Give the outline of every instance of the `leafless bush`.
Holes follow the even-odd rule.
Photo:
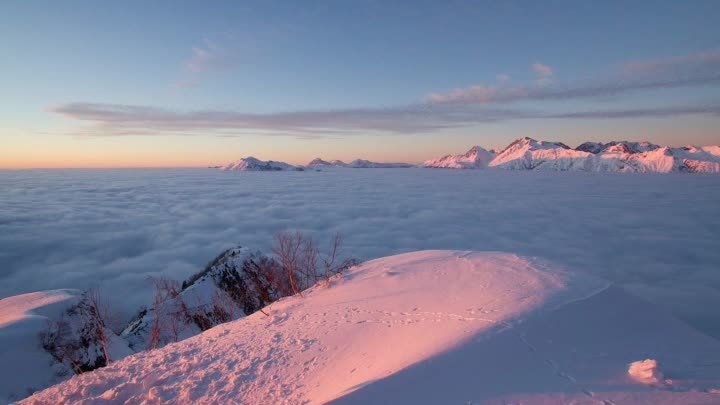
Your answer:
[[[108,348],[108,337],[106,331],[106,324],[111,318],[108,302],[102,298],[98,290],[94,289],[87,292],[84,298],[78,306],[84,318],[93,325],[88,328],[84,328],[87,334],[86,338],[90,340],[95,340],[100,344],[105,358],[105,365],[109,364],[112,360]]]
[[[325,257],[321,255],[314,240],[310,237],[300,232],[282,232],[275,235],[273,248],[273,252],[289,282],[292,294],[298,294],[302,295],[302,291],[322,280],[329,282],[333,276],[345,271],[358,263],[355,259],[350,258],[340,259],[342,244],[342,237],[338,234],[334,235],[329,252]]]
[[[147,348],[149,350],[156,348],[165,343],[163,340],[165,332],[169,333],[174,341],[178,341],[180,326],[176,315],[165,308],[165,304],[170,301],[179,297],[180,291],[180,284],[176,281],[163,277],[158,278],[150,278],[149,280],[153,283],[155,290],[153,305],[153,320],[150,331]],[[183,300],[179,300],[181,304]]]
[[[289,283],[292,294],[301,294],[301,291],[313,284],[315,280],[312,279],[317,276],[317,249],[313,240],[300,232],[288,233],[290,232],[282,232],[275,235],[274,240],[273,251],[283,270]]]
[[[332,277],[345,271],[358,264],[357,260],[351,257],[347,257],[343,259],[339,258],[342,252],[343,239],[339,233],[336,233],[333,238],[328,255],[322,258],[323,266],[321,273],[326,283],[329,283]]]

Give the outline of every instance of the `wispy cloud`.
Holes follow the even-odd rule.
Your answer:
[[[550,77],[552,76],[554,71],[553,70],[550,66],[537,62],[538,63],[534,63],[531,67],[533,71],[537,74],[542,77]]]
[[[554,74],[553,69],[538,63],[532,65],[532,69],[542,77],[532,85],[505,87],[476,85],[443,93],[432,93],[426,96],[427,101],[438,104],[497,104],[528,100],[556,100],[589,98],[622,94],[636,91],[702,85],[720,82],[720,50],[673,58],[631,62],[623,65],[619,72],[614,72],[606,77],[583,81],[550,83],[546,80]]]
[[[421,133],[447,128],[466,126],[486,122],[494,122],[524,115],[523,112],[494,109],[448,108],[442,106],[420,105],[391,108],[331,110],[327,111],[301,111],[266,114],[257,114],[228,111],[173,111],[156,107],[82,103],[70,103],[51,108],[51,112],[92,124],[80,133],[103,135],[140,135],[189,133],[194,132],[219,135],[264,134],[304,136],[324,136],[336,133],[343,134],[377,132],[404,133]]]
[[[680,76],[695,75],[709,75],[717,72],[720,67],[720,51],[707,51],[683,56],[670,58],[649,60],[628,62],[623,67],[624,72],[629,75],[671,74]]]
[[[202,44],[191,48],[189,58],[183,63],[181,75],[181,79],[172,84],[176,87],[181,88],[196,87],[204,76],[214,72],[232,70],[242,65],[243,61],[247,59],[247,53],[250,51],[247,46],[240,46],[240,43],[233,34],[227,33],[216,39],[205,37]]]
[[[148,106],[87,103],[68,103],[53,107],[49,111],[88,124],[72,132],[79,135],[96,136],[166,135],[212,135],[216,136],[275,135],[315,138],[341,135],[384,133],[407,134],[426,133],[447,129],[504,121],[530,119],[607,119],[653,117],[666,117],[695,114],[720,115],[720,105],[706,104],[608,110],[546,112],[541,109],[529,110],[508,107],[512,102],[532,100],[557,100],[578,99],[621,94],[634,91],[720,83],[720,52],[707,52],[676,58],[628,63],[608,79],[547,85],[510,86],[504,76],[498,77],[499,83],[489,86],[473,86],[444,93],[429,94],[423,101],[405,106],[327,110],[292,111],[264,114],[233,111],[210,110],[180,111]],[[232,63],[232,59],[216,58],[213,54],[198,51],[192,69],[199,72]],[[554,75],[552,68],[538,63],[531,67],[544,80]]]
[[[720,115],[720,105],[682,106],[644,109],[577,111],[561,113],[546,113],[528,110],[479,108],[475,106],[442,106],[426,104],[399,108],[355,109],[328,111],[302,111],[267,114],[252,114],[228,111],[172,111],[153,107],[100,104],[74,103],[54,107],[51,111],[73,119],[91,124],[73,133],[92,136],[173,135],[202,135],[227,136],[256,135],[283,135],[310,139],[341,135],[384,133],[407,134],[418,134],[495,122],[526,119],[602,119],[648,117],[667,117],[681,115],[708,114]]]

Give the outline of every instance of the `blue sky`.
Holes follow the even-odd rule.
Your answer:
[[[475,144],[498,148],[523,135],[575,144],[584,140],[643,139],[669,144],[720,143],[720,2],[510,1],[506,2],[368,1],[155,2],[19,1],[0,3],[0,46],[3,51],[0,100],[0,167],[189,166],[219,163],[249,155],[302,163],[314,157],[417,161],[444,153],[459,153]]]

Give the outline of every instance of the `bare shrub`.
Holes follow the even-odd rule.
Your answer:
[[[321,270],[322,276],[326,283],[330,282],[331,278],[338,274],[342,273],[359,263],[357,259],[351,257],[347,257],[343,259],[340,258],[343,242],[342,236],[338,233],[336,233],[333,238],[328,255],[322,258],[323,266]]]
[[[297,294],[302,295],[302,291],[322,280],[329,282],[332,277],[347,270],[358,263],[356,259],[350,258],[340,259],[342,244],[342,238],[339,233],[334,236],[328,254],[324,256],[321,255],[314,240],[310,237],[300,232],[282,232],[275,235],[273,248],[273,252],[279,263],[289,283],[292,295]]]
[[[279,232],[274,238],[273,252],[285,274],[288,281],[292,294],[301,294],[301,291],[313,284],[310,279],[316,277],[317,263],[317,249],[313,240],[309,237],[300,232],[288,233],[290,232]]]
[[[179,297],[181,289],[180,285],[177,281],[164,277],[158,278],[148,278],[153,283],[155,291],[153,305],[153,318],[148,340],[147,349],[150,350],[165,344],[166,339],[165,334],[170,334],[170,339],[178,342],[180,326],[176,313],[165,308],[166,303]],[[181,299],[177,300],[183,304]],[[186,313],[186,317],[190,317]]]
[[[87,291],[84,298],[80,303],[78,307],[83,318],[90,324],[89,327],[82,328],[84,334],[83,338],[92,341],[98,342],[103,352],[105,363],[103,366],[109,364],[112,360],[108,348],[108,337],[106,331],[107,323],[111,318],[109,305],[105,299],[103,299],[97,289]]]

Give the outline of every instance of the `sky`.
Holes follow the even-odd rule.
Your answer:
[[[107,167],[189,167],[221,164],[247,156],[303,164],[314,158],[417,162],[448,153],[461,153],[475,145],[496,149],[524,136],[576,145],[584,141],[645,140],[667,145],[720,144],[720,2],[520,1],[204,1],[46,2],[28,0],[0,2],[0,168]]]

